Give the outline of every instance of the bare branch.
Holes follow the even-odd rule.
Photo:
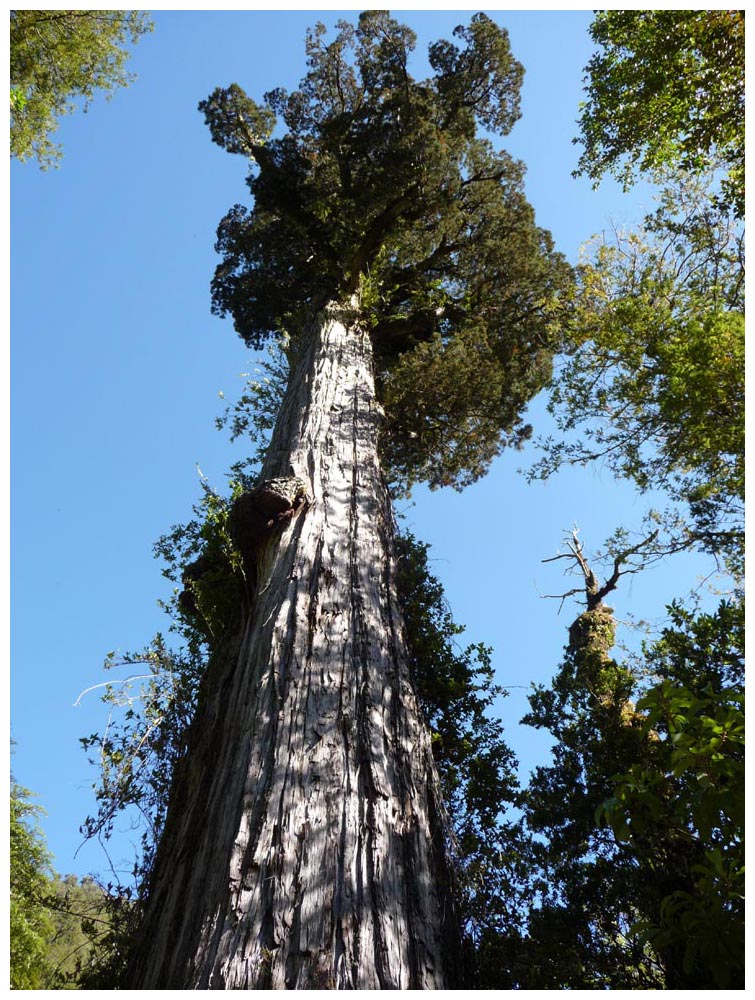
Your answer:
[[[614,567],[612,575],[596,593],[596,603],[600,602],[608,593],[615,589],[621,576],[638,572],[645,567],[645,562],[638,566],[631,566],[622,569],[628,559],[653,542],[658,536],[658,528],[634,546],[617,554],[614,559]]]
[[[636,573],[645,567],[652,558],[652,553],[645,552],[643,560],[639,565],[628,562],[631,558],[649,547],[658,537],[659,531],[656,529],[636,544],[620,551],[613,557],[613,569],[611,574],[602,585],[584,554],[584,548],[578,537],[578,531],[575,527],[565,541],[568,551],[542,560],[545,563],[566,559],[572,563],[566,572],[579,571],[584,579],[584,587],[575,587],[563,593],[543,596],[561,600],[560,610],[568,597],[584,593],[588,610],[593,610],[599,606],[607,595],[614,590],[622,576]]]

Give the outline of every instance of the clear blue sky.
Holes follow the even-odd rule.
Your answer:
[[[80,850],[79,824],[95,807],[90,787],[94,779],[77,739],[104,727],[107,716],[95,690],[73,707],[81,691],[105,680],[101,664],[109,649],[138,650],[168,624],[156,602],[169,588],[151,554],[152,542],[172,524],[187,519],[199,494],[197,467],[221,490],[229,463],[243,456],[243,443],[230,446],[213,425],[223,407],[218,392],[232,400],[253,361],[229,324],[210,315],[209,283],[216,262],[213,247],[216,225],[232,203],[247,201],[244,161],[212,145],[196,105],[217,86],[238,82],[255,98],[277,85],[294,87],[304,71],[303,41],[306,28],[319,18],[331,25],[342,14],[309,11],[161,12],[154,15],[155,30],[135,48],[131,66],[139,78],[130,88],[64,120],[58,133],[65,150],[61,168],[43,173],[34,164],[11,164],[12,308],[12,668],[11,733],[17,744],[11,763],[16,779],[36,793],[47,814],[43,826],[59,872],[107,874],[107,860],[96,845]],[[546,753],[543,738],[516,725],[527,707],[525,687],[548,679],[556,668],[575,609],[539,597],[566,588],[559,565],[540,562],[557,551],[563,532],[578,524],[587,547],[597,547],[619,524],[638,525],[647,501],[598,471],[568,471],[547,484],[528,486],[516,469],[534,460],[532,451],[502,456],[486,479],[462,494],[418,491],[405,523],[432,546],[433,568],[443,581],[456,618],[468,626],[467,638],[492,644],[498,681],[513,688],[500,709],[525,772]],[[625,196],[610,182],[594,193],[587,182],[572,179],[578,151],[572,146],[584,67],[590,55],[589,11],[498,11],[488,13],[509,30],[514,53],[526,68],[522,119],[505,145],[528,165],[527,189],[540,225],[553,231],[558,247],[573,261],[582,242],[611,224],[637,220],[650,204],[646,189]],[[619,614],[661,620],[665,601],[688,591],[706,565],[678,559],[627,581],[614,600]],[[428,41],[449,35],[472,11],[399,12],[417,32],[420,77]],[[126,859],[136,835],[121,829],[113,849],[113,860]],[[540,400],[530,414],[538,433],[549,429]]]

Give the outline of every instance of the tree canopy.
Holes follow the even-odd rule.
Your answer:
[[[744,215],[744,82],[745,11],[741,10],[616,10],[597,12],[590,30],[593,40],[601,46],[586,68],[588,98],[583,107],[580,122],[583,151],[578,170],[596,181],[608,170],[629,184],[637,169],[646,173],[661,167],[677,166],[696,172],[721,165],[727,173],[726,198],[740,216]]]
[[[702,180],[675,174],[666,179],[659,195],[659,208],[638,228],[597,239],[588,245],[578,273],[577,290],[566,336],[567,347],[550,387],[550,407],[564,436],[548,441],[535,474],[548,475],[564,462],[604,461],[613,472],[632,481],[642,490],[665,490],[672,499],[688,507],[693,525],[674,544],[697,545],[726,558],[741,570],[744,496],[744,310],[743,231],[726,208],[708,197],[709,189]]]
[[[387,411],[384,451],[395,479],[404,486],[420,480],[459,487],[481,476],[505,443],[516,443],[529,433],[521,418],[522,407],[549,377],[553,319],[570,272],[546,232],[538,228],[523,191],[523,166],[476,134],[479,126],[504,136],[518,119],[522,69],[510,53],[507,33],[482,13],[455,31],[456,42],[441,41],[430,46],[431,79],[416,82],[407,68],[416,37],[382,10],[362,13],[356,26],[340,21],[335,39],[327,44],[322,25],[309,32],[307,40],[308,72],[297,91],[271,90],[258,105],[236,85],[218,90],[200,104],[214,140],[229,151],[250,157],[253,209],[235,206],[220,224],[217,249],[223,258],[213,280],[214,312],[232,315],[239,334],[254,347],[283,329],[294,334],[303,311],[333,298],[348,299],[357,291],[376,348],[381,396]]]
[[[58,119],[76,108],[81,100],[85,109],[98,90],[109,94],[119,87],[127,85],[133,78],[125,68],[128,57],[127,42],[134,43],[151,28],[151,22],[142,11],[110,11],[10,10],[10,133],[11,155],[21,161],[35,158],[43,169],[56,164],[62,153],[51,137],[58,127]]]

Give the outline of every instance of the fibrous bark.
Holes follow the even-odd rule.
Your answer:
[[[429,742],[408,671],[402,620],[395,598],[392,515],[376,451],[382,412],[375,398],[370,340],[349,309],[330,305],[310,325],[293,372],[260,481],[298,481],[290,507],[277,511],[262,533],[252,527],[244,564],[255,576],[250,603],[212,657],[190,735],[189,753],[176,779],[127,985],[133,988],[271,988],[434,989],[454,986],[459,964],[459,931],[452,891],[445,822]],[[243,537],[244,503],[235,510],[237,536]],[[248,500],[247,518],[258,517],[259,504]]]

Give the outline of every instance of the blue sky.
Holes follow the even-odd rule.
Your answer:
[[[161,11],[154,15],[155,31],[136,46],[131,65],[138,78],[130,88],[64,120],[57,135],[65,148],[61,168],[42,173],[34,164],[11,164],[11,355],[12,363],[11,734],[17,744],[11,763],[15,778],[36,793],[47,814],[43,826],[59,872],[107,874],[108,861],[96,844],[80,849],[79,825],[95,807],[90,785],[95,779],[77,740],[103,728],[107,716],[95,689],[73,707],[82,691],[107,679],[101,664],[108,650],[138,650],[168,624],[156,602],[169,588],[151,554],[152,543],[173,524],[188,518],[199,491],[197,467],[221,491],[229,464],[244,455],[242,443],[230,446],[213,421],[240,389],[253,361],[228,322],[210,315],[209,283],[216,261],[213,246],[217,223],[233,203],[247,201],[244,161],[214,146],[195,106],[217,86],[238,82],[254,98],[278,85],[294,87],[304,71],[303,42],[306,28],[319,18],[331,26],[341,14],[334,11]],[[557,551],[564,532],[577,524],[588,549],[597,547],[619,524],[638,525],[648,501],[600,470],[566,471],[546,484],[528,485],[517,470],[535,460],[533,450],[502,456],[486,479],[461,494],[417,491],[412,507],[404,503],[407,527],[432,546],[433,569],[442,580],[457,621],[467,624],[467,638],[493,645],[497,680],[512,691],[499,708],[525,772],[546,753],[543,737],[518,726],[531,682],[546,682],[557,666],[575,608],[539,596],[567,589],[559,565],[540,562]],[[593,192],[587,182],[570,177],[579,152],[573,145],[584,66],[591,55],[590,11],[496,11],[488,13],[509,30],[514,54],[524,64],[523,117],[504,145],[527,164],[527,191],[540,225],[552,231],[558,247],[574,262],[580,244],[601,229],[639,219],[651,202],[644,187],[624,196],[613,182]],[[624,582],[614,601],[618,615],[661,620],[665,602],[688,591],[710,566],[681,557]],[[469,17],[471,11],[399,12],[418,33],[418,54]],[[111,856],[117,867],[139,837],[120,828]],[[543,403],[537,400],[529,416],[539,434],[549,431]]]

